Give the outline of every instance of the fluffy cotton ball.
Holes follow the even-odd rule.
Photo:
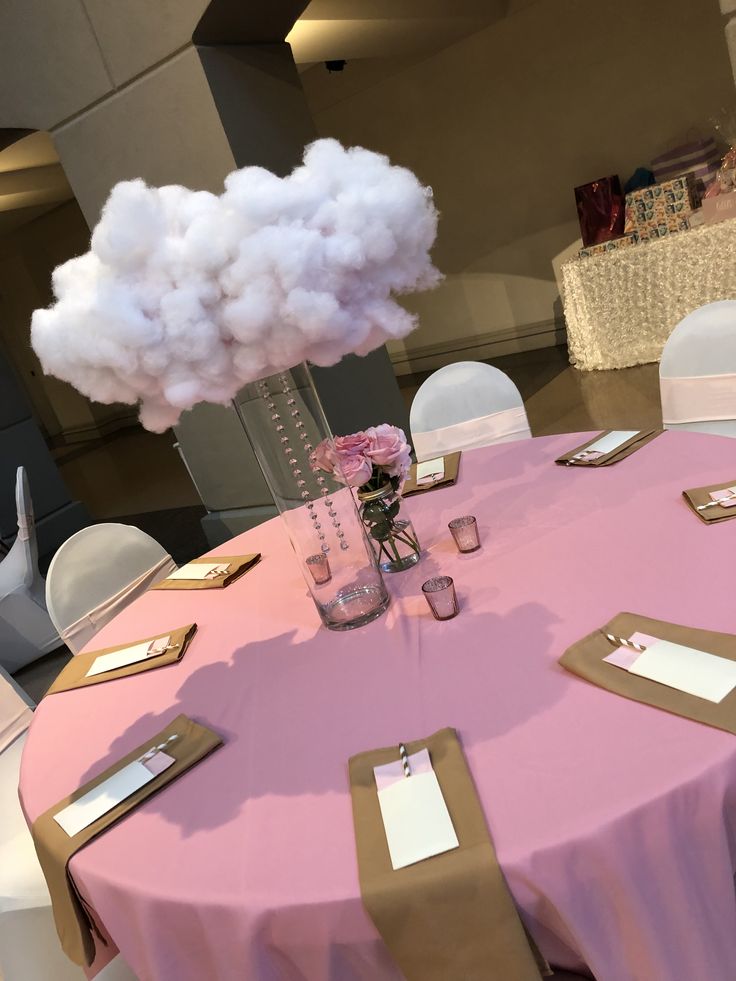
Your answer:
[[[303,163],[284,179],[255,166],[229,174],[221,196],[176,186],[153,188],[138,180],[123,182],[114,187],[92,236],[91,251],[56,268],[53,277],[54,305],[33,314],[31,342],[46,371],[69,382],[95,401],[140,402],[140,418],[145,427],[160,432],[176,422],[181,412],[201,401],[228,402],[243,384],[307,360],[328,367],[348,353],[366,354],[387,340],[405,337],[416,325],[416,320],[394,300],[393,295],[434,286],[441,277],[428,256],[436,235],[437,215],[429,192],[409,170],[391,165],[386,157],[361,148],[344,149],[336,140],[320,140],[306,148]]]

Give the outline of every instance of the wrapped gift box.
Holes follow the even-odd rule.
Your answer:
[[[632,246],[639,243],[640,237],[638,231],[619,238],[585,247],[580,250],[578,254],[580,258],[584,258]]]
[[[695,193],[694,178],[687,174],[671,180],[634,191],[626,195],[625,222],[625,233],[648,232],[664,223],[669,231],[683,230],[680,220],[685,218],[695,210]]]

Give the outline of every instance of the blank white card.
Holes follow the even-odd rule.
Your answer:
[[[391,860],[392,868],[396,870],[458,847],[459,843],[434,770],[430,769],[404,777],[378,791],[378,798]]]
[[[595,452],[603,454],[607,454],[625,443],[632,438],[637,435],[639,431],[613,431],[597,440],[585,449],[584,453]]]
[[[220,563],[190,563],[183,566],[168,576],[167,579],[174,580],[201,580],[212,578],[215,573],[219,571],[223,571],[228,569],[228,565]]]
[[[422,463],[418,463],[416,469],[416,480],[417,484],[428,483],[443,479],[445,474],[444,457],[440,457]]]
[[[662,640],[658,640],[647,648],[628,669],[631,673],[719,704],[736,686],[736,662],[702,651]]]

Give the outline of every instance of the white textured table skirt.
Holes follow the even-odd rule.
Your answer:
[[[562,266],[563,298],[571,363],[583,370],[620,368],[658,361],[668,336],[683,317],[703,304],[722,299],[736,299],[736,220],[728,220],[718,224],[675,234],[655,241],[582,259],[571,260]]]

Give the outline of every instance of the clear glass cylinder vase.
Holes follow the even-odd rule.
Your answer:
[[[420,546],[412,523],[402,506],[402,500],[393,484],[388,482],[377,489],[357,492],[360,502],[360,514],[378,561],[380,569],[384,572],[397,572],[402,571],[416,564],[420,557]]]
[[[284,522],[306,583],[323,623],[330,629],[347,630],[366,624],[382,614],[388,606],[389,597],[373,551],[367,539],[351,489],[311,464],[311,455],[321,440],[333,438],[307,366],[303,364],[282,373],[270,376],[244,387],[234,402],[276,505]]]

